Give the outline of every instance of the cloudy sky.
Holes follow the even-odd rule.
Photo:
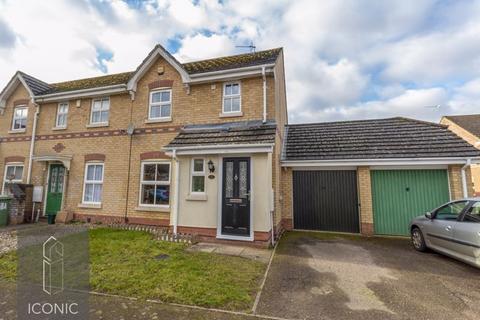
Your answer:
[[[183,0],[116,1],[100,0],[0,0],[0,87],[4,86],[17,69],[49,82],[53,82],[118,72],[134,70],[156,43],[162,44],[182,62],[224,55],[247,52],[235,46],[254,43],[258,50],[284,46],[287,78],[287,91],[290,122],[316,122],[336,120],[387,117],[400,115],[435,121],[443,114],[480,113],[480,1],[458,0],[377,0],[300,0],[292,1],[270,0],[195,1]]]

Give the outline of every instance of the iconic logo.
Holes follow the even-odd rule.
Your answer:
[[[54,237],[50,236],[43,244],[43,291],[50,295],[54,295],[63,291],[64,262],[63,259],[63,244]]]

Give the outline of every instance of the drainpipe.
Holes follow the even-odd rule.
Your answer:
[[[27,176],[27,184],[30,184],[31,180],[31,176],[33,157],[34,150],[36,131],[37,123],[39,112],[39,106],[32,98],[33,103],[35,106],[36,110],[35,110],[33,126],[32,131],[31,141],[29,155],[29,160]]]
[[[468,190],[466,176],[466,171],[465,173],[466,168],[470,166],[471,164],[471,160],[472,159],[468,158],[465,165],[461,168],[462,185],[463,191],[463,196],[464,198],[468,198]]]
[[[173,156],[175,163],[175,186],[174,199],[174,203],[173,214],[174,212],[173,219],[173,233],[177,235],[178,219],[178,214],[179,194],[179,163],[178,159],[176,155],[176,151],[174,148],[173,152]]]
[[[263,123],[266,123],[267,119],[267,91],[266,74],[266,70],[264,65],[262,68],[263,87]]]

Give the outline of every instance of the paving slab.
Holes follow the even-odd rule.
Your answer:
[[[253,260],[262,261],[260,262],[268,263],[273,252],[273,250],[256,248],[245,246],[228,245],[215,243],[199,243],[192,246],[187,249],[188,251],[197,252],[204,252],[235,256],[237,256]]]

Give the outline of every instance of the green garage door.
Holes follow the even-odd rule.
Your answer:
[[[386,235],[409,235],[408,225],[411,219],[424,213],[450,200],[447,172],[447,170],[377,170],[371,171],[372,195],[375,233]]]

